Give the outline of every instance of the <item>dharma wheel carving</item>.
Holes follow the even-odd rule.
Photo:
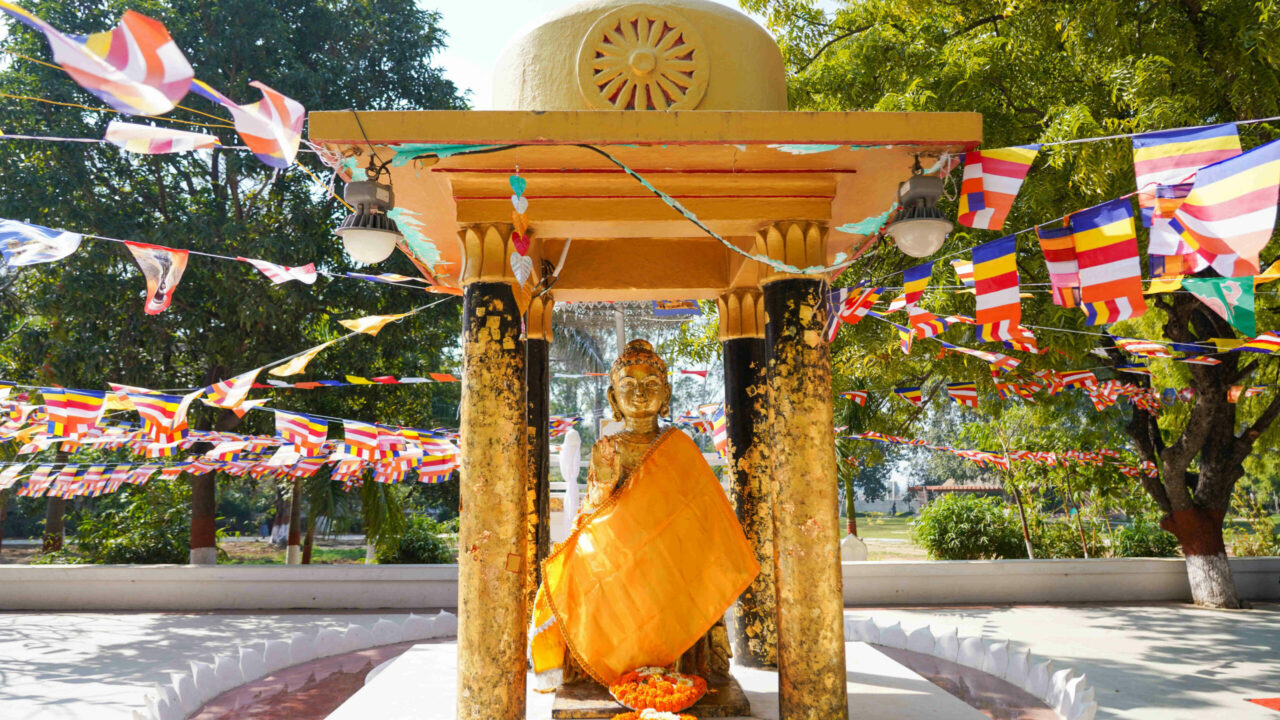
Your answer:
[[[613,11],[599,18],[589,30],[580,47],[578,62],[578,83],[585,99],[592,108],[618,110],[692,110],[699,104],[706,90],[709,71],[709,54],[701,37],[687,19],[667,9],[646,5],[630,5]]]

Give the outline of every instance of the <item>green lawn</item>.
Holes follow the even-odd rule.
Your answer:
[[[857,523],[858,535],[865,540],[870,539],[881,539],[910,540],[911,523],[914,521],[914,517],[864,516],[857,516]],[[840,520],[840,528],[845,528],[847,521],[843,516]]]

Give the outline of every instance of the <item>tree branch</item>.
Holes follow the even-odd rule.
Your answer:
[[[796,74],[803,73],[828,49],[836,43],[840,41],[861,33],[873,27],[873,24],[867,24],[832,37],[822,44],[806,62],[801,67],[797,69]]]
[[[948,42],[955,38],[960,36],[985,25],[995,23],[1005,18],[1005,15],[993,15],[975,21],[964,27],[948,35],[947,40]]]

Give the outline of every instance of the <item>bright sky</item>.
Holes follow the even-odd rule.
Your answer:
[[[471,91],[470,99],[473,108],[482,110],[491,108],[492,74],[499,55],[508,42],[527,28],[536,25],[541,18],[560,8],[573,4],[578,0],[420,0],[420,6],[440,11],[444,30],[448,31],[447,49],[436,58],[436,63],[444,68],[447,77],[460,87]],[[722,4],[739,9],[737,0],[715,0]],[[764,24],[760,17],[754,16],[758,23]]]

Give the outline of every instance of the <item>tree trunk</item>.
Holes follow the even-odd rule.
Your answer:
[[[314,517],[309,517],[307,523],[307,531],[303,543],[301,564],[311,564],[316,521]]]
[[[296,477],[293,481],[290,504],[289,525],[286,553],[286,565],[300,564],[301,516],[301,506],[302,502],[301,491],[301,479]]]
[[[855,501],[855,490],[852,475],[846,478],[845,488],[846,490],[846,504],[847,522],[846,524],[847,534],[857,536],[856,510]]]
[[[4,524],[7,514],[7,509],[9,501],[9,491],[0,491],[0,551],[3,551],[4,528]]]
[[[66,499],[59,497],[47,497],[45,524],[43,535],[42,553],[52,553],[62,550],[64,539]]]
[[[1161,519],[1161,527],[1177,537],[1183,549],[1193,601],[1197,605],[1215,608],[1239,608],[1240,604],[1237,591],[1226,554],[1222,531],[1225,512],[1208,510],[1196,507],[1187,510],[1175,511]]]
[[[1035,559],[1032,543],[1022,498],[1020,492],[1015,483],[1008,483],[1014,495],[1020,518],[1028,559]]]
[[[215,525],[216,511],[216,472],[210,472],[190,478],[191,496],[191,517],[189,562],[193,565],[209,565],[217,563],[216,531]]]

